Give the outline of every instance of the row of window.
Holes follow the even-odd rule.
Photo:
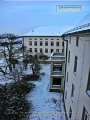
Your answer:
[[[90,69],[89,71],[88,78],[86,90],[87,93],[90,97]],[[74,96],[75,87],[74,84],[72,84],[71,97],[75,97]],[[66,77],[67,81],[68,83],[68,78],[69,74],[67,71],[67,79]]]
[[[35,52],[38,53],[36,52],[44,53],[42,52],[48,53],[49,52],[48,48],[45,48],[45,51],[43,51],[43,48],[37,49],[39,48],[34,48],[34,51],[31,49],[33,48],[28,49],[30,50],[30,52]],[[50,53],[55,52],[54,49],[50,49]],[[59,49],[56,49],[56,52],[59,52]],[[63,48],[62,51],[63,53]]]
[[[77,35],[76,40],[76,46],[79,46],[79,37]],[[69,39],[69,44],[71,44],[71,36]]]
[[[83,107],[82,118],[82,120],[89,120],[90,119],[90,115],[89,114],[85,108],[86,107]],[[70,105],[69,113],[69,117],[71,120],[72,114],[72,109]],[[66,100],[67,90],[66,92],[65,98]],[[72,96],[73,91],[71,94]],[[72,87],[74,87],[73,85]]]
[[[29,40],[32,40],[32,38],[29,38]],[[34,38],[34,40],[37,40],[37,38]],[[40,40],[43,40],[43,38],[40,38]],[[48,40],[48,38],[45,38],[45,40]],[[54,40],[54,38],[51,38],[51,40]],[[56,40],[60,40],[58,37]]]
[[[41,46],[43,46],[43,41],[40,41],[39,44]],[[54,46],[54,42],[52,40],[50,44],[52,45],[50,46]],[[60,42],[56,42],[56,46],[60,46]],[[37,43],[39,42],[35,41],[34,42],[34,46],[37,46]],[[32,46],[32,41],[29,41],[29,46]],[[48,46],[48,41],[45,41],[45,46]],[[62,41],[62,45],[63,47],[63,43]]]

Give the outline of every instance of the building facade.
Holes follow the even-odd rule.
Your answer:
[[[61,30],[65,28],[63,27],[64,28],[57,26],[58,27],[54,26],[41,26],[37,28],[26,34],[22,36],[23,40],[23,45],[27,47],[27,50],[31,51],[29,52],[34,54],[38,53],[42,53],[50,57],[51,53],[54,52],[62,53],[63,51],[63,41],[61,37],[60,36],[60,27],[61,29]]]
[[[68,120],[90,120],[90,23],[83,25],[73,29],[69,31],[62,35],[65,42],[64,41],[65,49],[66,58],[65,77],[65,82],[64,99],[65,107]]]

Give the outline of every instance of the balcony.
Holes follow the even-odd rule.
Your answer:
[[[65,57],[63,53],[54,53],[54,51],[51,55],[50,60],[50,62],[65,62]]]

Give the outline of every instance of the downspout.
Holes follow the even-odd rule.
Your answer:
[[[84,47],[83,56],[82,67],[81,76],[79,89],[78,99],[77,104],[76,113],[75,120],[77,120],[78,107],[80,94],[81,86],[83,73],[83,68],[85,56],[85,46],[86,48],[85,44],[81,41],[83,40],[80,41],[83,43]]]
[[[63,39],[66,43],[66,54],[65,58],[66,56],[65,67],[65,78],[66,80],[66,76],[67,64],[67,59],[68,47],[68,40],[65,40],[64,36]],[[65,88],[65,81],[64,83],[64,90]]]
[[[66,80],[66,70],[67,70],[67,53],[68,53],[68,40],[65,40],[64,36],[62,36],[63,39],[66,42],[66,54],[65,57],[66,57],[66,60],[65,60],[65,78],[64,78],[64,94],[63,94],[63,101],[64,101],[64,94],[65,94],[65,80]],[[66,116],[66,120],[68,120],[68,117],[67,117],[67,112],[66,112],[65,102],[64,102],[65,116]],[[65,46],[65,45],[64,45]],[[64,47],[65,48],[65,47]]]

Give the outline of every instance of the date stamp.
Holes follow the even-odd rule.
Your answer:
[[[82,5],[57,5],[56,8],[57,13],[58,12],[62,12],[60,13],[65,12],[82,12],[83,10],[83,9]]]

